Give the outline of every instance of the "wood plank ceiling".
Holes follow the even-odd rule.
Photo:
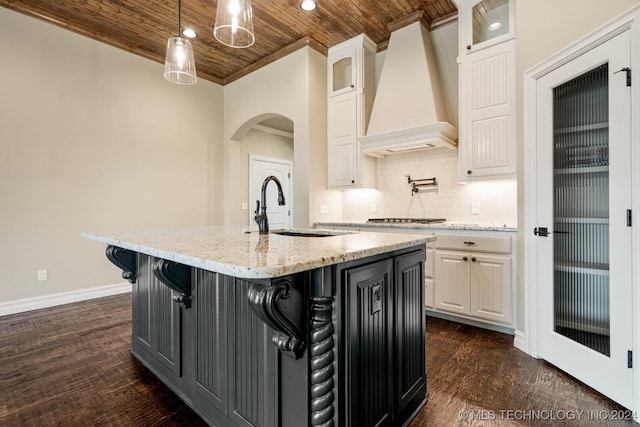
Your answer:
[[[452,0],[317,0],[318,6],[313,12],[303,12],[299,6],[300,0],[253,0],[252,5],[256,43],[249,48],[237,49],[224,46],[215,39],[212,32],[215,20],[217,0],[182,0],[182,27],[195,29],[198,36],[192,41],[198,77],[220,84],[229,83],[303,46],[307,45],[325,54],[328,48],[362,33],[366,34],[377,44],[379,50],[385,49],[391,31],[403,21],[421,19],[429,28],[456,18],[457,10]],[[0,0],[0,6],[40,19],[163,64],[167,39],[178,32],[178,0]]]

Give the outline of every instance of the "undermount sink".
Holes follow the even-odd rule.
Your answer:
[[[306,229],[302,230],[298,229],[277,229],[271,231],[272,234],[276,234],[285,236],[302,237],[327,237],[345,235],[350,234],[354,234],[354,232],[345,231],[323,230]]]

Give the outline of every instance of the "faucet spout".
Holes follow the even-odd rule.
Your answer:
[[[266,210],[267,210],[266,201],[266,191],[268,183],[271,181],[275,181],[278,191],[278,203],[280,206],[285,205],[285,200],[280,181],[275,176],[271,175],[264,180],[261,190],[261,200],[256,202],[255,220],[258,225],[259,230],[259,234],[267,234],[269,231],[268,220]]]

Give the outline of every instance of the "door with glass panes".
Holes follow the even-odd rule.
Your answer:
[[[537,80],[537,204],[535,238],[538,274],[538,349],[541,357],[626,407],[632,407],[633,375],[629,360],[632,347],[631,226],[628,216],[631,206],[630,103],[631,89],[627,84],[627,69],[630,65],[629,31],[625,31]]]

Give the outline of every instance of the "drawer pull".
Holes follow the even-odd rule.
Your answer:
[[[466,261],[464,262],[468,261],[468,257],[466,256],[465,255],[462,259],[464,260],[462,261]]]
[[[475,245],[475,242],[471,241],[464,241],[463,243],[467,245]]]
[[[471,260],[472,262],[476,262],[476,258],[474,257],[472,257]]]

